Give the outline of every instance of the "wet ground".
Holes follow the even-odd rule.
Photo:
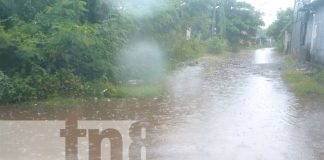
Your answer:
[[[287,66],[271,49],[258,49],[260,50],[245,51],[241,53],[221,58],[212,56],[199,59],[198,64],[181,68],[173,73],[167,78],[168,92],[165,96],[145,100],[131,99],[113,99],[109,102],[85,102],[84,106],[79,106],[67,108],[35,107],[27,110],[22,108],[2,109],[0,115],[1,120],[64,120],[71,112],[81,120],[146,120],[153,124],[150,152],[154,159],[169,160],[185,159],[190,160],[210,160],[214,159],[235,160],[274,160],[307,160],[324,159],[324,106],[316,102],[299,99],[285,86],[280,76],[281,70]],[[7,129],[2,125],[2,130]]]

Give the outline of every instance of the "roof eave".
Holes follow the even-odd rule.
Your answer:
[[[323,6],[324,2],[324,0],[314,0],[314,1],[304,6],[303,9],[305,7],[311,9],[316,9],[322,6]]]

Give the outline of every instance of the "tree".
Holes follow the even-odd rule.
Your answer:
[[[0,21],[0,71],[9,89],[0,92],[0,102],[11,102],[42,99],[55,94],[68,95],[79,95],[83,93],[84,86],[86,82],[91,82],[105,77],[112,82],[115,81],[114,69],[114,57],[126,42],[128,35],[132,30],[132,24],[126,17],[119,14],[111,15],[105,18],[103,16],[98,23],[88,23],[86,19],[89,10],[84,0],[56,0],[55,3],[46,6],[42,11],[38,11],[36,15],[27,20],[23,20],[20,16],[9,15]],[[11,97],[8,99],[3,99],[3,97]]]
[[[43,0],[39,1],[35,0],[27,0],[23,1],[17,0],[0,0],[0,18],[3,19],[9,18],[11,16],[16,16],[25,21],[29,21],[33,19],[35,15],[44,10],[48,5],[52,5],[57,0]]]
[[[221,11],[221,15],[219,18],[224,20],[220,20],[219,25],[221,35],[226,37],[230,43],[233,49],[236,50],[240,47],[240,43],[243,42],[249,42],[253,41],[253,38],[255,38],[257,31],[264,23],[261,18],[261,13],[258,12],[254,10],[254,7],[247,3],[243,2],[236,2],[236,0],[227,0],[223,5]],[[224,33],[225,31],[225,35],[223,35]],[[221,17],[224,16],[226,17]]]
[[[99,23],[110,18],[115,14],[117,14],[117,13],[116,9],[113,8],[113,4],[109,1],[97,0],[86,0],[87,8],[88,8],[87,17],[88,22],[93,23]]]
[[[267,30],[267,35],[271,37],[277,41],[280,41],[282,38],[284,31],[288,31],[290,34],[292,31],[293,14],[293,10],[290,8],[289,8],[285,10],[280,10],[277,14],[277,20],[273,23],[271,24]]]
[[[12,102],[43,99],[55,95],[77,96],[88,93],[99,93],[102,86],[110,86],[119,82],[118,75],[123,68],[116,62],[122,49],[128,46],[131,35],[147,37],[158,43],[160,47],[165,49],[167,62],[172,64],[194,58],[205,52],[207,47],[211,47],[211,53],[218,52],[227,47],[229,40],[232,46],[239,47],[239,41],[249,41],[253,38],[255,31],[262,23],[260,16],[250,5],[234,0],[167,0],[158,2],[149,0],[143,1],[139,4],[137,0],[129,1],[123,3],[110,0],[44,0],[40,1],[30,0],[23,1],[13,0],[0,0],[0,79],[5,89],[0,90],[0,103],[4,102],[3,96],[6,102]],[[192,35],[190,39],[186,39],[185,33],[188,28],[192,28]],[[142,11],[137,9],[137,7],[150,10],[142,12],[151,13],[147,16],[140,16]],[[211,31],[216,25],[218,34],[214,36]],[[96,86],[97,82],[106,83],[99,87],[88,87]],[[142,6],[139,5],[153,5],[152,7]],[[134,4],[136,7],[129,6]]]

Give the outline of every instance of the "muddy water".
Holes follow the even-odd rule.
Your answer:
[[[24,109],[19,107],[10,109],[1,109],[0,118],[1,129],[0,138],[6,137],[7,146],[14,142],[16,146],[23,142],[9,141],[18,137],[26,137],[26,133],[21,130],[31,130],[27,137],[31,137],[38,128],[27,124],[14,127],[17,128],[16,134],[12,134],[14,123],[8,124],[9,120],[56,120],[63,120],[71,113],[77,116],[79,120],[146,120],[153,124],[150,152],[154,159],[169,160],[176,160],[180,159],[195,160],[201,159],[205,160],[218,159],[243,160],[247,159],[256,160],[324,159],[324,111],[324,107],[319,103],[300,100],[289,91],[282,81],[280,73],[285,66],[281,59],[277,57],[271,49],[262,49],[254,51],[248,51],[225,58],[209,57],[201,58],[197,65],[184,67],[176,71],[167,78],[168,92],[165,96],[142,100],[136,99],[113,99],[108,102],[86,102],[81,106],[73,106],[61,108],[41,107],[34,106],[29,109]],[[23,148],[15,152],[0,144],[0,155],[6,155],[3,159],[8,159],[13,153],[25,155],[21,152],[28,152]],[[64,152],[60,151],[60,155],[50,154],[51,150],[47,149],[46,156],[37,155],[43,159],[64,159]],[[51,124],[44,130],[48,130],[59,127]],[[30,158],[34,156],[33,151],[28,151]],[[64,122],[58,122],[60,127],[64,126]],[[40,144],[34,143],[36,148]]]

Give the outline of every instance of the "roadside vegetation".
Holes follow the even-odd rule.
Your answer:
[[[283,44],[285,33],[286,33],[291,35],[292,31],[293,15],[293,9],[289,8],[285,10],[280,10],[277,14],[277,20],[268,27],[267,32],[266,34],[274,40],[275,40],[275,49],[279,52],[284,52],[284,42]]]
[[[307,65],[303,65],[294,54],[283,54],[282,55],[289,67],[283,71],[282,76],[284,81],[287,85],[297,96],[305,98],[311,98],[311,99],[315,98],[320,99],[324,99],[324,70],[320,69],[311,69],[307,68]]]
[[[248,43],[253,45],[256,32],[263,23],[259,12],[255,11],[251,5],[233,0],[185,0],[149,1],[139,9],[133,6],[140,4],[135,0],[131,0],[121,3],[111,0],[50,0],[34,1],[0,0],[0,103],[4,104],[31,101],[39,101],[61,97],[70,98],[91,97],[143,97],[159,95],[165,90],[162,84],[156,85],[160,77],[153,73],[161,73],[177,63],[199,57],[206,53],[216,54],[228,51],[237,51],[241,47],[246,47]],[[131,57],[132,48],[127,48],[135,42],[142,41],[146,36],[149,42],[159,44],[155,47],[149,44],[152,50],[142,50],[138,52],[160,52],[164,56],[156,57],[152,55]],[[135,63],[120,63],[119,57],[129,57]],[[128,82],[141,82],[132,85]]]
[[[277,13],[277,19],[267,30],[267,35],[272,38],[277,42],[275,47],[277,51],[278,51],[288,64],[289,67],[283,71],[282,75],[283,79],[290,89],[297,95],[301,97],[308,98],[317,98],[324,99],[324,71],[319,69],[316,70],[307,68],[307,65],[303,65],[297,58],[297,57],[290,53],[284,53],[284,45],[283,41],[285,32],[289,34],[293,33],[292,32],[293,14],[293,9],[285,9],[287,10],[282,10]]]
[[[323,99],[324,97],[324,71],[318,71],[311,73],[306,73],[302,71],[292,70],[294,69],[290,69],[283,72],[283,78],[287,84],[292,90],[295,93],[299,96],[307,98],[318,98]]]

